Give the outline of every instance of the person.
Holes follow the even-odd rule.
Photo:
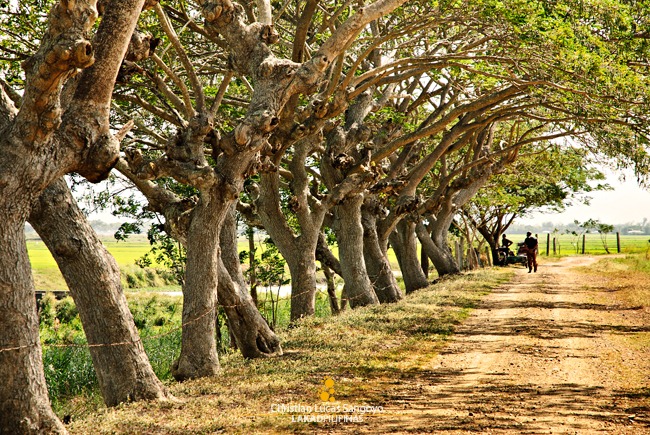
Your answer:
[[[537,272],[537,260],[538,242],[536,238],[532,236],[532,232],[527,232],[526,237],[524,241],[524,246],[526,247],[527,265],[528,263],[529,273],[531,273],[534,268],[534,272]]]
[[[514,255],[509,247],[513,242],[507,239],[506,235],[503,234],[501,242],[501,246],[497,247],[496,254],[499,261],[495,260],[495,264],[504,266],[507,265],[508,260],[508,256]]]
[[[501,240],[502,247],[506,248],[510,248],[508,247],[513,244],[513,242],[507,238],[506,234],[503,234],[502,237],[502,242]]]

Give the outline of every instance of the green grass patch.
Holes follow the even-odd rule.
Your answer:
[[[621,235],[620,239],[621,253],[629,254],[646,252],[650,248],[649,235]],[[573,255],[582,253],[582,237],[577,238],[563,233],[556,238],[556,256],[562,256]],[[594,234],[590,233],[585,236],[585,254],[592,255],[602,255],[607,253],[599,234]],[[617,245],[616,234],[608,234],[606,238],[607,245],[611,254],[617,254]],[[545,255],[547,248],[547,234],[539,234],[539,251],[541,255]],[[516,243],[521,242],[525,239],[525,235],[509,235],[509,238]],[[549,249],[549,255],[553,257],[553,235],[551,235]]]
[[[133,236],[126,241],[117,241],[112,238],[103,238],[102,242],[116,260],[120,268],[122,277],[122,283],[125,289],[144,289],[179,290],[175,276],[170,271],[155,264],[151,267],[141,268],[134,263],[150,250],[150,245],[145,236]],[[35,282],[36,290],[67,290],[67,285],[54,259],[44,243],[39,240],[28,240],[27,246]]]
[[[101,406],[102,401],[86,340],[75,304],[69,296],[57,301],[53,294],[49,293],[44,296],[39,304],[40,336],[43,349],[43,361],[49,396],[54,409],[60,416],[71,415]],[[179,353],[181,340],[181,298],[148,294],[127,294],[129,306],[154,372],[163,381],[171,380],[170,366]],[[224,327],[223,334],[228,334]]]
[[[271,411],[274,404],[302,404],[314,406],[322,403],[319,394],[325,376],[333,379],[337,404],[381,406],[388,399],[383,388],[391,382],[427,371],[431,359],[442,347],[457,325],[467,316],[483,295],[512,277],[512,269],[488,269],[445,280],[428,288],[409,295],[399,303],[348,310],[336,317],[314,317],[302,320],[291,327],[278,327],[285,354],[276,358],[246,361],[237,352],[221,356],[222,376],[170,385],[175,401],[127,404],[111,409],[101,409],[84,416],[74,417],[69,430],[73,433],[285,433],[289,432],[308,433],[327,428],[327,424],[292,424],[290,414]]]

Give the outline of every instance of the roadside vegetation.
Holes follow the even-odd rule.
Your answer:
[[[337,402],[353,405],[382,405],[387,399],[367,388],[370,383],[385,383],[388,392],[391,383],[422,367],[444,344],[456,325],[467,316],[480,298],[512,276],[512,269],[486,269],[445,280],[408,296],[398,303],[348,310],[337,316],[315,317],[298,321],[292,328],[282,324],[275,330],[282,339],[285,354],[278,358],[246,360],[237,352],[221,353],[222,373],[216,377],[180,383],[167,383],[175,399],[168,402],[125,404],[113,409],[104,408],[92,394],[60,399],[57,408],[60,417],[70,416],[72,424],[67,428],[73,433],[112,433],[119,432],[142,433],[201,433],[273,430],[281,432],[292,426],[289,414],[270,412],[272,404],[302,403],[313,405],[320,403],[318,392],[326,375],[334,379]],[[169,343],[160,343],[159,353],[171,354],[177,352],[170,338]],[[147,344],[147,332],[140,332]],[[302,430],[308,430],[310,425],[301,425]]]
[[[638,353],[647,357],[650,353],[650,330],[647,326],[650,315],[650,250],[646,249],[643,253],[627,254],[623,256],[609,257],[604,257],[587,270],[583,269],[584,273],[597,274],[602,281],[600,285],[607,291],[600,293],[600,299],[594,301],[595,303],[613,306],[625,307],[628,311],[620,325],[616,325],[613,332],[609,334],[611,340],[618,345],[619,351],[610,353],[616,361],[616,367],[622,382],[631,385],[640,385],[645,386],[632,392],[629,398],[622,394],[620,399],[623,407],[625,401],[632,399],[637,401],[630,413],[647,413],[650,408],[650,385],[648,384],[647,371],[635,364],[630,358],[629,353]],[[625,330],[627,321],[632,323],[635,319],[641,319],[640,323],[647,327],[633,329],[624,334],[617,333],[616,328]]]

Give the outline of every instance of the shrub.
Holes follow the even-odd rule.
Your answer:
[[[56,316],[61,323],[71,323],[78,316],[78,312],[72,298],[68,296],[61,300],[57,302],[56,307]]]
[[[53,293],[47,292],[41,299],[39,303],[38,311],[39,315],[39,321],[41,325],[49,327],[53,326],[57,314],[55,309],[57,302],[56,298]]]

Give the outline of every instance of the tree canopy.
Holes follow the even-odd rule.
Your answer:
[[[116,176],[139,194],[115,200],[119,211],[140,220],[156,216],[158,220],[149,233],[180,270],[184,296],[182,349],[171,371],[178,380],[217,374],[220,367],[215,345],[215,309],[223,306],[236,346],[248,359],[282,354],[280,341],[258,311],[242,272],[237,251],[237,216],[268,231],[292,273],[292,321],[314,313],[316,259],[345,279],[342,302],[352,307],[397,301],[402,297],[386,255],[389,242],[397,252],[407,293],[429,284],[416,256],[418,238],[441,275],[460,270],[447,247],[449,228],[462,208],[478,227],[500,223],[482,235],[499,234],[505,218],[539,207],[561,208],[571,196],[592,190],[588,182],[602,177],[583,163],[602,155],[646,178],[650,170],[647,121],[650,12],[645,2],[611,1],[462,0],[438,1],[253,1],[207,0],[198,2],[142,0],[0,2],[0,218],[8,224],[0,232],[0,326],[12,332],[0,341],[0,373],[9,379],[10,370],[21,371],[9,390],[28,392],[15,408],[0,410],[0,424],[29,416],[47,428],[64,431],[46,404],[29,266],[22,233],[25,221],[33,220],[57,258],[88,315],[84,326],[92,330],[102,315],[117,319],[117,325],[131,325],[119,284],[97,274],[94,281],[111,300],[104,313],[95,313],[79,278],[82,250],[100,246],[89,227],[73,223],[82,218],[61,176],[72,173],[93,182]],[[146,391],[106,391],[108,404],[139,397],[164,397],[164,390],[149,376]],[[116,278],[110,257],[95,258],[93,268]],[[338,260],[323,242],[325,230],[338,241]],[[132,373],[148,371],[146,357],[133,362]],[[120,238],[140,229],[138,222],[121,227]],[[125,328],[126,343],[138,343],[136,330]],[[97,349],[96,368],[108,365]],[[57,212],[62,226],[45,223]]]

